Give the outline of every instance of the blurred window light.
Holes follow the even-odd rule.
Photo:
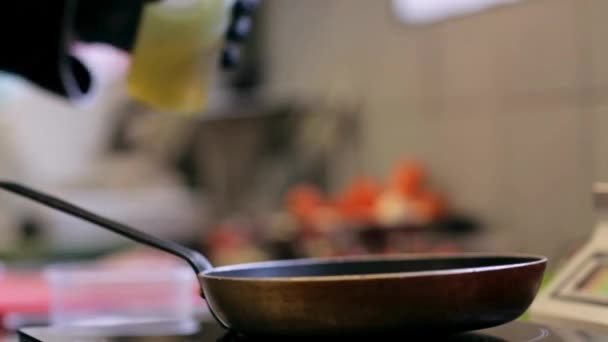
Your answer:
[[[398,17],[403,21],[409,24],[424,24],[443,20],[452,17],[470,14],[501,5],[506,5],[515,3],[522,0],[393,0],[393,7]]]

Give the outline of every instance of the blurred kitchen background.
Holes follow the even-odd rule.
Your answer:
[[[435,9],[413,0],[263,0],[257,13],[253,34],[246,44],[239,69],[215,78],[209,110],[196,116],[157,113],[129,99],[124,81],[129,57],[104,45],[83,45],[80,53],[97,76],[96,95],[75,106],[6,73],[0,83],[0,174],[2,178],[26,182],[153,233],[206,252],[216,264],[281,258],[403,252],[511,251],[545,254],[557,264],[588,238],[593,226],[592,183],[608,179],[608,20],[608,2],[600,0],[537,0],[505,1],[497,6],[468,12],[449,7],[459,2],[438,1]],[[98,228],[7,195],[0,196],[0,251],[7,263],[33,264],[91,259],[128,253],[135,245]],[[426,15],[452,11],[458,15],[424,19]],[[474,1],[461,1],[468,8],[475,8]]]

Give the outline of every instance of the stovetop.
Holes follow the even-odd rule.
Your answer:
[[[226,331],[211,321],[198,322],[193,320],[189,321],[155,323],[123,324],[108,326],[59,328],[39,327],[25,328],[19,331],[19,340],[27,342],[36,341],[52,342],[67,341],[92,342],[102,342],[187,341],[219,341],[223,342],[240,341],[285,340],[285,338],[255,337],[247,337]],[[440,337],[442,341],[455,342],[589,342],[608,341],[608,336],[595,334],[587,331],[516,321],[499,327],[451,336]],[[428,340],[423,337],[415,338],[405,335],[396,335],[371,337],[390,340],[417,341]],[[306,338],[298,338],[294,340],[311,340]]]

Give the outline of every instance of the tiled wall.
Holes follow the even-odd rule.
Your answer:
[[[416,156],[427,162],[437,179],[451,194],[459,207],[479,213],[496,235],[504,238],[505,248],[557,256],[578,239],[584,239],[592,228],[591,186],[594,180],[608,180],[608,0],[528,0],[515,5],[424,27],[410,27],[400,24],[392,14],[389,0],[268,0],[267,40],[268,44],[269,91],[279,95],[303,94],[314,95],[330,94],[334,97],[363,103],[365,164],[372,173],[382,175],[395,159],[403,155]]]

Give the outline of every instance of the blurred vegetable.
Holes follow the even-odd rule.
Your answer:
[[[429,184],[427,172],[419,161],[406,160],[398,163],[391,171],[387,180],[378,180],[366,175],[360,175],[350,180],[342,190],[336,193],[326,193],[317,185],[300,182],[287,191],[284,200],[285,209],[254,225],[251,220],[234,220],[220,224],[208,238],[210,249],[209,254],[215,263],[224,264],[275,258],[343,256],[362,254],[423,253],[459,253],[465,249],[448,234],[471,231],[474,224],[450,212],[447,199]],[[447,240],[438,237],[443,233]]]
[[[375,213],[378,223],[386,227],[391,227],[398,226],[406,222],[412,221],[412,208],[403,195],[396,191],[387,191],[380,196],[375,206]]]
[[[316,210],[326,203],[325,202],[322,192],[315,186],[306,184],[302,184],[296,186],[287,193],[286,203],[288,212],[304,223],[311,224],[314,220],[314,215]]]
[[[419,226],[427,225],[443,217],[446,213],[447,207],[445,199],[439,194],[428,188],[426,171],[420,162],[413,160],[406,160],[398,163],[392,171],[385,187],[373,178],[363,175],[355,178],[346,186],[344,190],[333,197],[323,194],[319,188],[309,184],[300,184],[291,189],[287,194],[286,203],[288,213],[296,219],[303,229],[307,230],[327,232],[347,226],[359,227],[374,224],[378,224],[385,227],[402,227],[410,225]]]
[[[375,216],[375,205],[382,192],[382,189],[380,185],[372,179],[368,177],[359,177],[352,182],[339,197],[337,200],[337,205],[339,212],[345,219],[366,222],[373,221]]]
[[[398,164],[390,176],[389,187],[397,191],[401,194],[408,198],[415,198],[421,193],[425,185],[426,179],[426,174],[424,169],[421,164],[415,161],[405,161]]]
[[[426,191],[419,195],[419,196],[412,200],[412,206],[418,217],[423,223],[429,223],[434,221],[440,218],[445,214],[446,206],[445,202],[442,196],[438,194],[428,191]]]

